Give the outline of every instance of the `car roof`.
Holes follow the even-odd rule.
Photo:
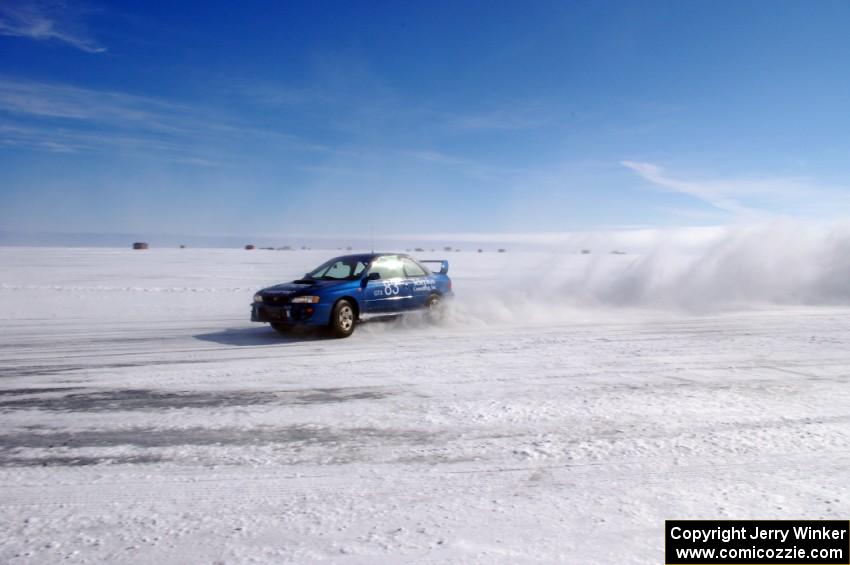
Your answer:
[[[408,257],[410,256],[404,253],[382,252],[377,253],[373,252],[372,253],[354,254],[335,257],[332,259],[348,260],[352,259],[360,261],[368,262],[378,257],[385,256],[395,256]]]

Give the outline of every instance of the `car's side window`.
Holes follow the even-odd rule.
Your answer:
[[[424,276],[427,274],[422,267],[417,264],[416,262],[408,258],[402,258],[402,262],[405,273],[407,277],[415,277]]]
[[[379,273],[381,279],[403,278],[405,276],[402,263],[397,256],[381,256],[374,260],[370,269],[370,273]]]

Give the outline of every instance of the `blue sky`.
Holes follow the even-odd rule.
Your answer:
[[[741,224],[788,216],[823,221],[842,219],[850,209],[850,72],[850,2],[255,2],[142,3],[12,2],[0,3],[0,231],[22,231],[205,234],[551,232],[621,227]]]

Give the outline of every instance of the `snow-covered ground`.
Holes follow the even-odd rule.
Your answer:
[[[741,246],[727,244],[695,258],[538,252],[450,254],[457,303],[442,325],[431,325],[415,318],[362,324],[350,339],[332,340],[309,334],[284,338],[248,319],[251,296],[259,287],[297,277],[335,252],[0,248],[0,562],[285,563],[483,562],[661,563],[664,518],[846,518],[850,513],[850,314],[846,258],[817,268],[759,262],[761,251],[736,262]]]

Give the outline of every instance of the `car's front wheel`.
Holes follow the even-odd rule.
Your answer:
[[[336,303],[332,311],[330,322],[330,331],[335,337],[342,338],[348,337],[353,333],[356,323],[356,316],[354,308],[349,301],[343,299]]]

